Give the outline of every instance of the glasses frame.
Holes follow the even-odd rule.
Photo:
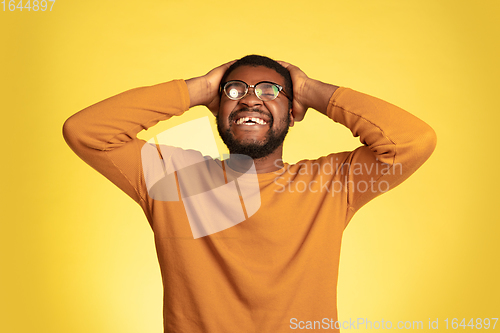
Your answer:
[[[281,93],[290,101],[290,97],[284,91],[282,86],[276,83],[269,81],[261,81],[257,83],[254,85],[249,85],[245,82],[240,80],[230,80],[232,81],[228,81],[222,86],[221,87],[224,92],[224,93],[229,99],[237,101],[243,99],[248,94],[249,88],[254,88],[254,92],[255,96],[264,102],[267,102],[275,100],[279,95],[279,93]],[[277,87],[278,89],[278,93],[276,97],[271,100],[266,101],[262,99],[256,94],[255,93],[255,87],[262,83],[266,83],[271,84]],[[226,91],[226,86],[231,83],[233,83],[234,82],[238,82],[242,83],[246,86],[245,93],[239,98],[234,98],[228,95]]]

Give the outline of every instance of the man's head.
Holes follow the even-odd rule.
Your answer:
[[[227,70],[223,76],[221,80],[221,85],[220,90],[222,94],[222,90],[223,84],[228,81],[228,77],[233,71],[239,67],[244,66],[256,67],[261,66],[266,67],[275,71],[283,77],[285,84],[283,87],[286,94],[290,97],[289,104],[289,108],[293,107],[292,106],[293,94],[293,88],[291,76],[288,70],[276,61],[270,58],[264,56],[256,55],[248,55],[238,60],[231,65]]]
[[[263,56],[251,55],[238,60],[228,68],[221,81],[220,108],[217,117],[218,130],[220,135],[232,154],[243,154],[255,159],[267,156],[276,151],[282,144],[290,126],[293,126],[293,118],[291,112],[293,93],[292,81],[288,70],[272,59]],[[272,100],[261,95],[264,100],[257,97],[260,93],[260,88],[257,95],[253,87],[249,87],[246,95],[236,100],[226,94],[223,89],[226,83],[235,80],[241,81],[251,86],[264,81],[274,83],[284,88],[279,92],[276,98]]]

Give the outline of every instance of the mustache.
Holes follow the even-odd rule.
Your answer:
[[[244,107],[236,111],[233,111],[229,116],[228,120],[231,122],[241,113],[244,112],[255,112],[264,115],[270,119],[270,123],[274,122],[273,121],[273,119],[272,114],[268,113],[265,112],[258,108],[246,107]]]

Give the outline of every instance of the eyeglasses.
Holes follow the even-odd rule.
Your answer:
[[[290,99],[284,91],[283,92],[283,87],[275,83],[271,82],[263,81],[258,83],[254,85],[249,85],[242,81],[236,80],[225,82],[223,88],[224,92],[229,99],[234,100],[239,100],[246,96],[248,92],[249,88],[254,88],[254,93],[260,100],[265,101],[270,101],[275,100],[281,91],[286,98]]]

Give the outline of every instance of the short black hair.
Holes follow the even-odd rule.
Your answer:
[[[247,55],[234,63],[227,69],[222,78],[220,84],[220,92],[222,92],[223,85],[226,83],[227,78],[232,71],[239,67],[244,66],[250,66],[254,67],[261,66],[269,68],[274,70],[284,78],[285,83],[284,90],[286,94],[289,98],[289,108],[293,107],[292,106],[293,94],[293,86],[291,76],[288,70],[283,66],[276,61],[268,57],[259,55]]]

